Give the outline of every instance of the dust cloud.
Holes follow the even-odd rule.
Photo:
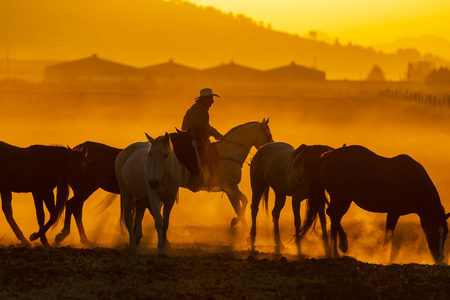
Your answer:
[[[340,147],[344,144],[360,144],[385,157],[408,154],[424,166],[437,188],[446,211],[450,211],[450,156],[448,151],[450,144],[450,110],[448,106],[433,106],[405,100],[383,98],[379,93],[382,86],[334,82],[304,86],[294,90],[274,89],[237,89],[219,86],[211,88],[222,97],[216,100],[210,111],[210,123],[223,134],[233,127],[246,122],[270,118],[269,124],[274,140],[290,143],[294,146],[318,144]],[[35,144],[53,144],[74,146],[88,140],[122,148],[134,142],[145,140],[144,132],[156,136],[175,131],[175,127],[180,128],[183,116],[203,86],[180,89],[176,87],[145,93],[84,92],[47,91],[43,92],[1,92],[0,125],[2,129],[1,141],[23,147]],[[221,193],[192,192],[181,188],[179,203],[172,209],[168,237],[173,244],[229,244],[238,249],[247,249],[247,234],[240,225],[234,231],[230,231],[230,221],[235,215],[227,196]],[[349,236],[349,255],[366,262],[384,263],[388,251],[382,248],[386,215],[365,212],[353,204],[341,223]],[[119,219],[119,196],[106,209],[103,204],[109,195],[100,189],[85,202],[83,218],[88,237],[99,246],[126,246],[128,238],[126,231],[121,229]],[[393,246],[402,245],[394,248],[392,255],[396,263],[432,263],[417,215],[400,217],[394,236]],[[13,194],[13,210],[16,221],[26,237],[38,229],[31,194]],[[268,215],[261,208],[257,220],[256,248],[262,251],[273,251],[273,229],[270,211],[275,200],[271,190]],[[280,218],[281,239],[288,253],[295,254],[297,249],[293,243],[294,228],[292,209],[289,196]],[[302,240],[302,251],[306,256],[323,257],[324,251],[320,236],[320,225]],[[144,237],[141,247],[156,247],[156,237],[151,216],[147,211],[144,220]],[[244,164],[240,188],[249,200],[245,219],[251,225],[250,209],[251,193],[248,164]],[[0,217],[0,244],[18,243],[2,213]],[[81,248],[76,224],[72,221],[71,234],[62,244]],[[50,242],[62,228],[62,221],[47,233]],[[447,261],[450,254],[448,238],[445,252]],[[249,163],[256,151],[253,147],[247,159]],[[302,204],[301,212],[303,217],[306,204]]]

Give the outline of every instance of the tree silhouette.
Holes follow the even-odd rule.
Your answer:
[[[384,73],[381,68],[377,65],[374,65],[367,77],[367,81],[386,81],[386,79]]]

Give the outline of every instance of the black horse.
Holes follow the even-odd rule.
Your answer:
[[[118,155],[123,149],[116,148],[99,143],[88,141],[74,147],[73,150],[82,153],[88,161],[86,165],[80,165],[69,174],[69,183],[75,195],[67,201],[65,216],[64,227],[60,233],[56,236],[55,241],[58,243],[62,242],[70,233],[71,216],[73,215],[76,221],[80,237],[80,242],[84,245],[90,247],[92,244],[87,237],[84,228],[82,220],[82,210],[84,202],[88,199],[90,195],[100,188],[108,192],[119,195],[120,191],[115,172],[115,161]],[[199,174],[198,166],[189,158],[194,156],[187,152],[195,148],[189,147],[195,142],[192,137],[191,131],[177,131],[169,134],[176,155],[181,164],[185,166],[192,174]]]
[[[422,165],[406,155],[401,155],[391,158],[382,157],[361,146],[350,146],[341,148],[325,153],[321,159],[320,175],[323,186],[330,196],[330,202],[327,213],[331,220],[331,245],[332,255],[337,256],[336,239],[338,231],[340,239],[340,249],[345,253],[348,247],[347,237],[340,223],[341,219],[353,202],[363,209],[373,212],[387,213],[385,244],[390,242],[397,222],[400,216],[415,213],[420,217],[421,225],[425,234],[429,249],[435,262],[442,263],[444,256],[444,245],[448,229],[446,220],[449,218],[450,214],[446,214],[435,186]]]
[[[39,231],[30,235],[30,240],[40,239],[43,245],[49,246],[45,233],[57,221],[63,210],[69,194],[68,179],[68,174],[73,166],[82,164],[84,158],[67,148],[58,146],[52,146],[34,145],[27,148],[20,148],[0,141],[0,189],[2,204],[2,209],[9,224],[17,237],[24,246],[31,246],[19,228],[12,215],[12,193],[32,193],[34,200],[39,227]],[[45,215],[43,207],[44,202],[50,214],[49,220],[44,225],[45,219]],[[53,191],[56,186],[57,190],[56,205],[55,204]]]

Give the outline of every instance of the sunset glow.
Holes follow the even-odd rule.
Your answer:
[[[439,193],[439,198],[447,213],[450,209],[450,69],[450,0],[326,0],[306,1],[284,0],[273,1],[239,0],[100,0],[54,1],[0,0],[0,141],[23,148],[36,144],[74,147],[88,140],[121,149],[139,141],[146,141],[144,132],[154,137],[180,129],[186,112],[195,102],[202,89],[209,88],[219,95],[207,109],[200,108],[220,134],[212,135],[219,139],[234,127],[256,121],[269,126],[273,141],[287,143],[297,150],[302,145],[326,145],[334,149],[348,145],[361,145],[386,158],[407,154],[422,164]],[[250,144],[251,152],[239,153],[239,159],[213,152],[214,166],[225,160],[234,166],[222,173],[229,182],[208,190],[206,175],[202,191],[180,187],[180,202],[173,207],[168,235],[175,248],[194,243],[210,246],[218,244],[239,251],[247,251],[251,215],[252,187],[249,166],[260,145]],[[402,247],[393,259],[381,259],[387,211],[364,210],[353,204],[341,223],[350,239],[348,255],[369,263],[433,263],[416,211],[400,219],[396,240]],[[120,226],[120,197],[118,193],[105,210],[103,203],[112,196],[99,187],[86,202],[83,216],[87,236],[99,247],[126,246],[128,237]],[[12,206],[15,218],[27,239],[38,227],[32,194],[28,191],[13,192]],[[272,214],[275,199],[273,188],[269,193],[267,214],[260,208],[256,246],[257,251],[272,253],[274,244]],[[296,194],[290,190],[280,218],[281,239],[286,245],[285,254],[296,256],[298,249],[293,243],[294,218],[289,197]],[[305,236],[301,252],[307,257],[322,258],[326,255],[321,239],[313,230]],[[144,219],[144,248],[155,249],[155,220],[147,212]],[[0,246],[17,243],[17,238],[6,218],[0,212]],[[77,224],[72,220],[71,234],[61,245],[81,247]],[[316,180],[322,170],[315,170],[314,176],[297,180],[318,187]],[[63,226],[61,222],[46,234],[52,243]],[[285,166],[294,159],[298,164],[288,167],[309,170],[298,157],[279,164]],[[300,209],[303,222],[307,204],[303,200]],[[246,221],[230,230],[237,222],[240,212]],[[110,164],[109,170],[115,183],[115,164]],[[447,239],[446,262],[450,256],[450,239]],[[245,143],[233,141],[227,150]],[[230,201],[227,192],[238,197]],[[318,159],[312,168],[321,168]],[[85,181],[102,176],[96,173]],[[11,175],[0,173],[0,179]],[[32,245],[41,245],[38,239]]]
[[[232,12],[236,14],[242,13],[256,20],[271,24],[274,29],[296,34],[305,34],[310,30],[318,30],[342,41],[368,45],[385,42],[392,42],[401,37],[406,36],[417,37],[423,35],[436,35],[450,39],[450,24],[448,20],[450,16],[450,2],[445,0],[381,0],[375,1],[341,0],[333,1],[329,0],[305,1],[288,0],[270,1],[266,0],[260,1],[252,0],[248,1],[208,0],[193,0],[189,2],[207,6],[213,6],[226,12]]]

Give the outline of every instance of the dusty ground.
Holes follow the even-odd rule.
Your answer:
[[[30,249],[11,246],[0,248],[0,298],[35,299],[235,299],[419,299],[447,299],[450,294],[450,267],[412,264],[387,266],[364,263],[349,257],[337,259],[323,259],[287,257],[264,253],[252,254],[248,251],[234,251],[224,246],[213,246],[205,244],[175,244],[168,259],[158,258],[155,250],[150,249],[141,257],[130,256],[126,248],[108,248],[80,249],[65,247],[46,249],[38,246]]]

